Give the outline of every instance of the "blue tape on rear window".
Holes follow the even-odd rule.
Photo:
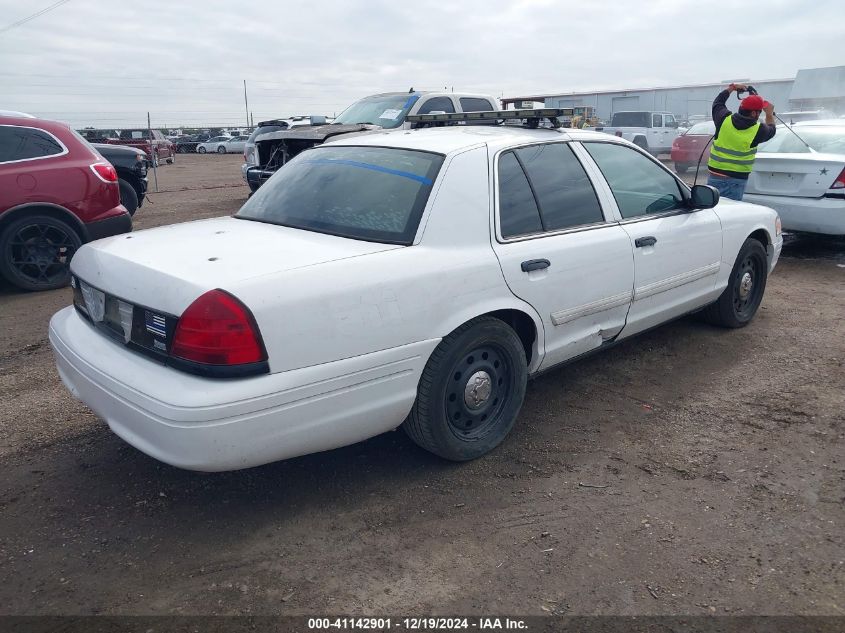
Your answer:
[[[310,159],[302,162],[317,164],[343,165],[372,170],[411,179],[426,185],[432,185],[432,180],[426,177],[408,172],[388,168],[380,166],[356,161],[339,159]]]
[[[408,109],[419,99],[419,95],[411,95],[413,96],[409,97],[405,104],[404,103],[403,109]]]

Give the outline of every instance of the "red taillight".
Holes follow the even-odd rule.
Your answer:
[[[211,365],[238,365],[265,361],[267,358],[255,320],[246,307],[233,296],[221,290],[212,290],[202,295],[189,306],[178,320],[174,334],[170,355],[189,361]]]
[[[838,189],[845,188],[845,168],[842,171],[833,183],[830,188],[833,189]]]
[[[89,166],[94,173],[94,174],[103,181],[109,183],[115,183],[118,179],[117,173],[114,167],[108,163],[95,163]]]

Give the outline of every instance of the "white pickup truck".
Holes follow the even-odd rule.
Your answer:
[[[605,127],[596,127],[597,131],[621,137],[632,142],[655,156],[665,153],[670,153],[674,139],[679,136],[678,123],[673,114],[668,112],[635,111],[614,112],[610,125]]]

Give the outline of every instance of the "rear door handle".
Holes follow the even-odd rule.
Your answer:
[[[652,246],[656,244],[657,240],[654,236],[648,236],[644,237],[640,237],[635,240],[635,246],[639,248],[647,246]]]
[[[529,272],[548,268],[550,265],[550,261],[546,259],[536,259],[532,260],[528,260],[521,263],[521,270],[524,272]]]

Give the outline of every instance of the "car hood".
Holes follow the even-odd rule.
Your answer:
[[[133,158],[139,155],[145,157],[146,155],[144,151],[137,148],[123,145],[96,143],[91,144],[102,156],[107,157],[108,155],[129,157]]]
[[[292,270],[403,247],[398,245],[374,243],[229,217],[177,224],[108,238],[85,245],[77,251],[71,263],[71,272],[91,285],[127,301],[178,315],[200,294],[215,288],[227,290],[237,295],[238,284],[257,277],[276,275]],[[270,285],[268,292],[279,291],[278,287]]]
[[[381,129],[380,126],[365,124],[356,124],[352,125],[340,124],[328,124],[317,126],[301,126],[286,130],[281,130],[258,135],[255,142],[262,142],[274,140],[310,140],[318,142],[322,142],[327,138],[335,135]]]

